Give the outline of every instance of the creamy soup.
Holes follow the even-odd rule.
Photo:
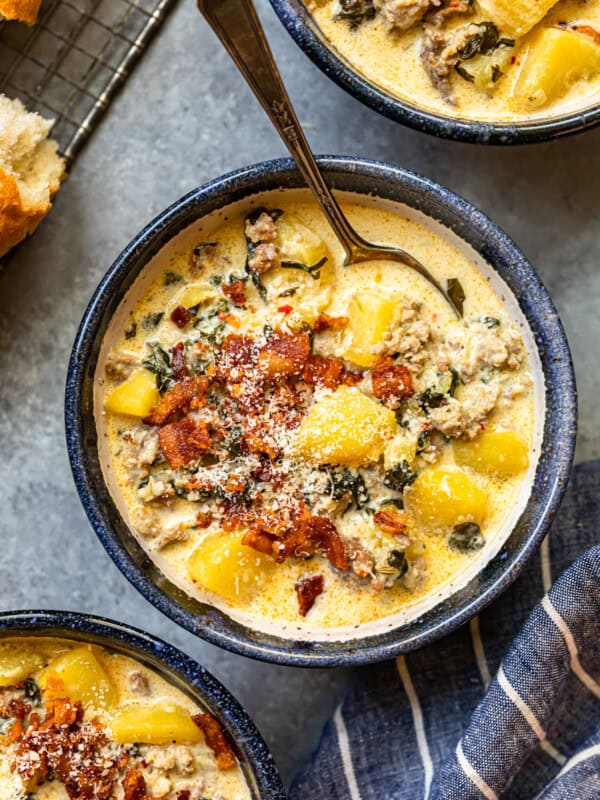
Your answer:
[[[499,549],[524,504],[537,454],[531,357],[513,313],[491,285],[493,272],[482,273],[446,230],[401,216],[383,203],[346,203],[348,217],[369,240],[400,244],[421,259],[449,288],[465,315],[458,320],[440,294],[417,273],[397,263],[375,262],[344,268],[340,248],[316,206],[300,192],[279,192],[248,209],[214,213],[168,254],[161,254],[123,303],[106,338],[96,374],[96,414],[105,478],[126,520],[155,563],[180,587],[255,627],[275,626],[280,634],[313,637],[324,631],[355,632],[356,625],[386,619],[433,599]]]
[[[130,658],[98,646],[51,638],[34,637],[0,641],[0,800],[93,800],[247,800],[250,796],[234,753],[218,721],[187,696],[152,670]]]
[[[537,117],[556,116],[596,104],[600,99],[600,0],[452,0],[315,0],[307,5],[318,25],[337,51],[359,72],[386,91],[419,107],[447,116],[486,121],[520,122]]]

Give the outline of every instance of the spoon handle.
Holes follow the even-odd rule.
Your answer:
[[[284,141],[307,183],[313,192],[344,250],[347,263],[356,251],[362,249],[363,241],[350,225],[325,181],[299,123],[273,57],[262,26],[251,0],[198,0],[198,8],[207,20],[233,59]]]

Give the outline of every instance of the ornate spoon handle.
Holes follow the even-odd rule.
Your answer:
[[[251,0],[198,0],[198,7],[230,54],[286,144],[339,240],[346,254],[346,263],[351,261],[356,252],[368,246],[350,225],[325,181],[302,130],[280,75],[256,12]]]

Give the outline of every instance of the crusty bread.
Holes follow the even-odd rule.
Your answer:
[[[58,190],[65,175],[65,161],[57,154],[57,143],[47,139],[52,123],[35,113],[28,112],[20,100],[11,100],[0,93],[0,257],[34,230],[51,207],[51,200]]]
[[[32,25],[36,22],[42,0],[0,0],[0,19],[17,20]]]

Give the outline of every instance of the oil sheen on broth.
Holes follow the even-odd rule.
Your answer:
[[[386,91],[417,106],[441,115],[471,120],[516,122],[556,116],[585,108],[598,102],[600,94],[600,0],[569,0],[532,2],[527,0],[316,0],[307,4],[318,25],[337,51],[360,73]]]
[[[178,800],[201,797],[211,800],[248,800],[250,796],[234,753],[218,721],[158,674],[130,657],[96,645],[44,637],[24,637],[0,640],[0,734],[3,740],[0,752],[0,800],[66,800],[70,797],[88,797],[91,787],[96,797],[130,800],[142,797],[152,800]]]
[[[464,320],[457,320],[441,296],[416,273],[396,263],[376,262],[343,268],[340,249],[316,206],[299,193],[279,192],[261,209],[258,202],[246,213],[221,213],[206,220],[195,246],[185,246],[161,263],[160,271],[132,301],[105,345],[96,376],[96,414],[107,482],[134,533],[161,570],[188,592],[261,629],[270,625],[313,633],[385,619],[439,592],[505,535],[509,510],[517,506],[534,468],[532,372],[521,334],[490,282],[459,249],[435,232],[380,206],[346,204],[348,217],[369,240],[395,243],[415,254],[441,280],[449,280],[458,302],[464,294]]]

